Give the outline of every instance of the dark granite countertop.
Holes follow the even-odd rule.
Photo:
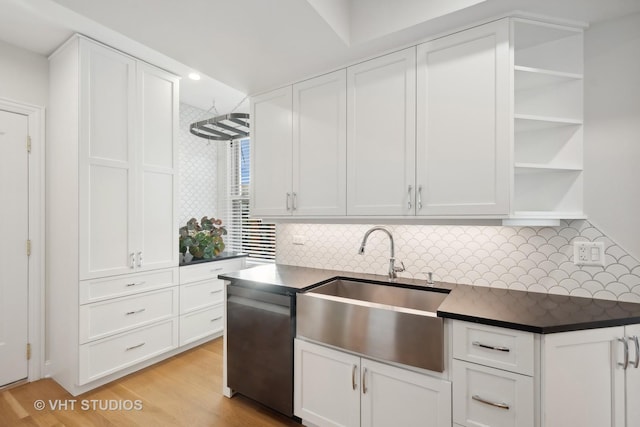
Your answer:
[[[248,255],[244,253],[232,252],[222,252],[216,257],[209,259],[192,259],[189,261],[181,261],[179,264],[180,267],[210,262],[212,262],[242,257],[246,257]]]
[[[428,285],[422,280],[400,278],[391,284],[385,276],[273,264],[269,264],[236,272],[219,275],[219,278],[231,281],[234,285],[260,288],[266,291],[289,294],[306,291],[336,278],[353,279],[440,292],[445,292],[449,294],[437,311],[439,317],[454,319],[544,334],[624,325],[640,323],[640,304],[579,297],[575,297],[441,282],[437,282],[433,285]]]

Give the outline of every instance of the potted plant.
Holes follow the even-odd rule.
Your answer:
[[[217,256],[224,250],[225,246],[222,236],[227,234],[226,230],[222,225],[221,219],[210,218],[204,215],[199,224],[197,219],[191,218],[186,225],[179,229],[179,249],[182,254],[186,254],[187,250],[194,258],[201,259],[210,259]]]

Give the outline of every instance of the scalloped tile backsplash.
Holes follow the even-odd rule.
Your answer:
[[[397,264],[402,260],[407,270],[398,276],[425,279],[428,271],[433,272],[434,280],[486,286],[625,301],[640,302],[640,262],[625,251],[586,220],[562,221],[561,227],[440,226],[410,225],[386,225],[394,236]],[[388,266],[389,244],[387,236],[381,232],[371,233],[364,256],[357,254],[363,235],[372,225],[336,224],[277,224],[277,262],[284,264],[386,275]],[[606,259],[605,267],[577,266],[573,263],[573,241],[595,241],[604,243]],[[304,245],[293,244],[294,236],[303,238]]]
[[[208,141],[189,132],[189,125],[196,121],[202,120],[210,116],[206,111],[181,102],[179,110],[179,129],[178,133],[179,153],[179,194],[180,200],[178,216],[180,226],[184,225],[190,218],[195,217],[199,220],[203,216],[210,216],[215,215],[217,206],[217,146],[215,142]]]

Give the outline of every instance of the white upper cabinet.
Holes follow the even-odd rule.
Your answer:
[[[353,216],[381,215],[398,216],[414,215],[413,207],[415,179],[415,133],[416,59],[415,46],[349,67],[347,73],[347,214]]]
[[[509,211],[509,143],[509,98],[509,22],[504,19],[419,45],[417,51],[417,119],[416,186],[417,190],[416,215],[507,215]]]
[[[291,85],[277,90],[251,98],[251,116],[252,120],[251,137],[251,190],[251,214],[256,217],[267,216],[281,216],[290,215],[292,204],[291,184],[292,176],[292,92]]]
[[[79,141],[80,239],[80,278],[88,278],[106,276],[130,272],[131,259],[129,255],[135,251],[133,231],[135,227],[134,219],[135,189],[135,138],[134,134],[136,63],[134,59],[102,46],[93,44],[80,39],[80,137]]]
[[[549,225],[563,218],[583,218],[583,29],[518,18],[504,18],[350,66],[344,69],[252,98],[252,214],[259,216],[438,218],[497,218],[510,225],[528,221],[532,225]]]
[[[79,45],[80,52],[79,166],[79,264],[80,280],[178,265],[175,213],[176,183],[174,165],[178,100],[178,81],[176,77],[104,46],[80,38]]]
[[[175,231],[177,222],[176,212],[177,200],[177,177],[175,165],[178,158],[177,148],[178,104],[178,83],[174,76],[152,66],[139,62],[137,72],[138,108],[138,128],[141,133],[138,139],[138,169],[137,207],[138,211],[136,229],[139,251],[138,267],[145,270],[169,267],[177,265],[178,241]]]
[[[301,216],[320,215],[346,215],[346,70],[340,70],[293,85],[293,153],[292,214]]]
[[[337,216],[346,214],[346,90],[345,69],[305,81],[252,98],[251,103],[252,131],[252,188],[252,216]]]

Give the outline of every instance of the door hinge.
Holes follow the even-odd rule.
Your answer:
[[[27,136],[27,152],[30,153],[31,153],[32,145],[32,141],[30,136]]]
[[[27,256],[30,256],[31,254],[31,242],[29,238],[26,242],[26,250]]]
[[[27,360],[30,360],[31,358],[31,344],[27,342],[26,355]]]

